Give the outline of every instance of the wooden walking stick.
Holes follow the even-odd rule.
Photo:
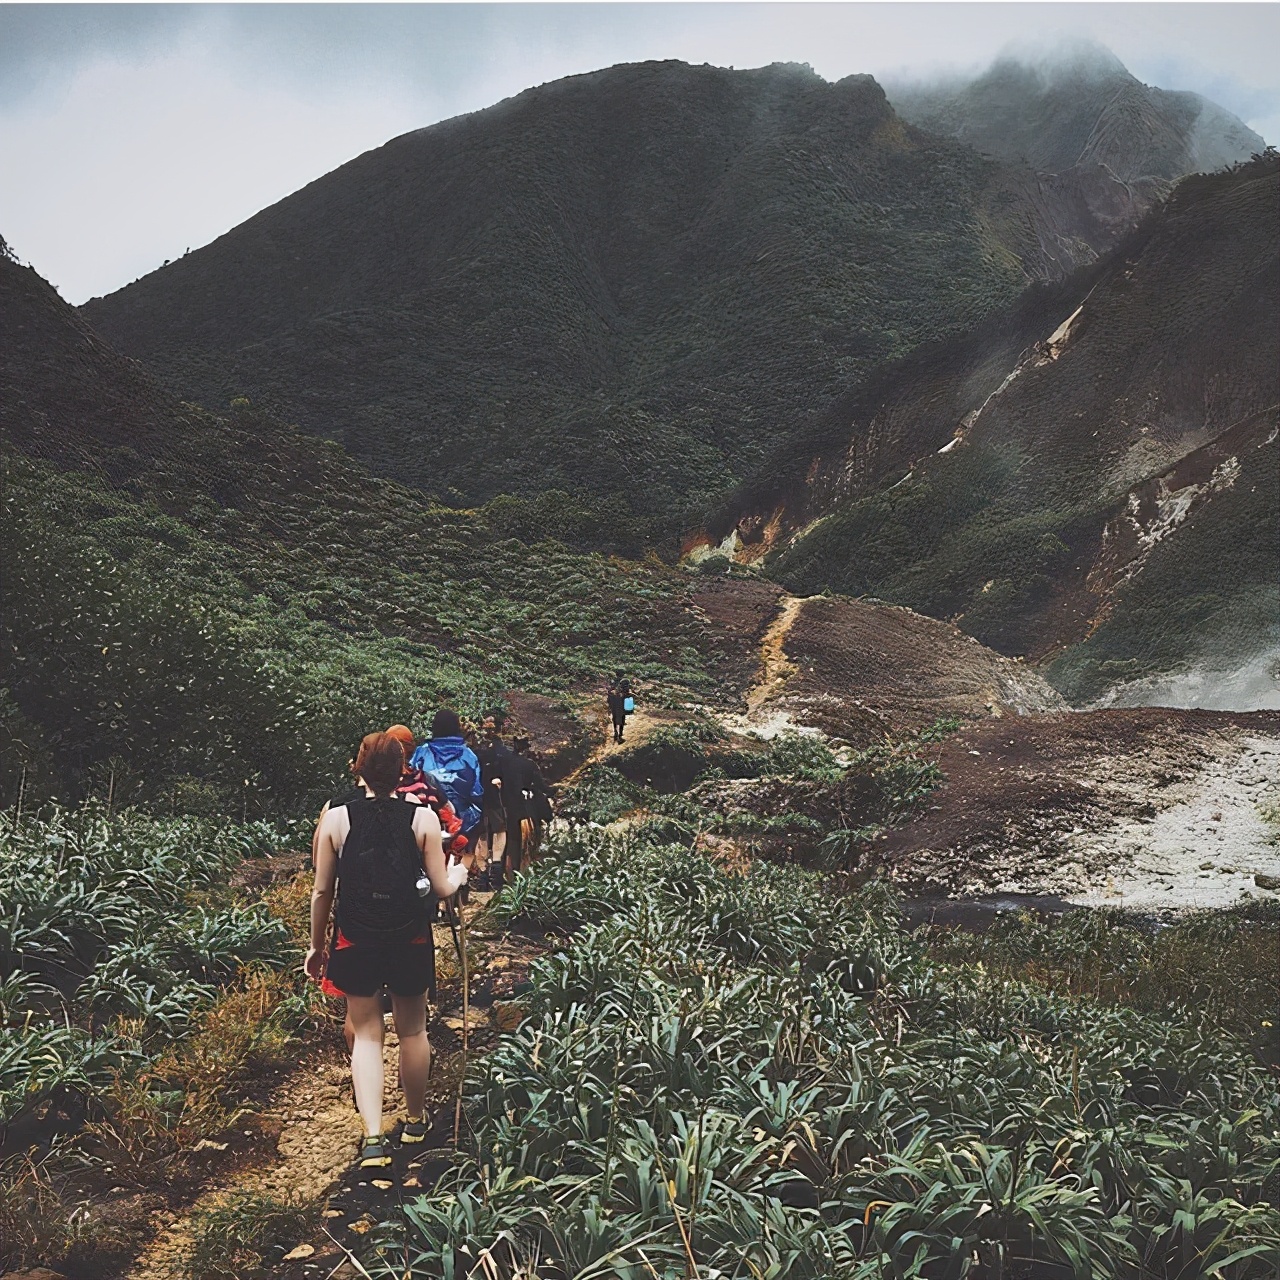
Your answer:
[[[465,915],[461,909],[455,908],[456,896],[448,900],[447,909],[459,956],[462,980],[462,1063],[455,1106],[455,1117],[453,1143],[456,1150],[459,1141],[462,1110],[462,1098],[469,1047],[469,970],[466,945]]]

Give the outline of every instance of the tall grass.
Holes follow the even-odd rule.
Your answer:
[[[974,964],[944,961],[899,926],[896,905],[878,884],[851,898],[828,897],[819,878],[766,865],[735,876],[644,836],[594,836],[559,842],[548,859],[517,879],[495,913],[506,927],[578,925],[572,941],[534,968],[528,1018],[473,1070],[467,1102],[473,1146],[443,1185],[405,1208],[414,1276],[588,1276],[879,1277],[1273,1277],[1280,1254],[1280,1094],[1240,1039],[1172,1004],[1146,1010],[1061,991]],[[365,1264],[387,1276],[400,1261],[399,1226],[385,1223]]]
[[[236,901],[227,878],[243,859],[275,848],[278,836],[274,826],[188,818],[161,819],[90,803],[75,809],[50,808],[35,816],[4,815],[0,832],[0,1147],[29,1154],[0,1168],[0,1219],[21,1224],[0,1240],[0,1265],[56,1261],[68,1252],[102,1245],[110,1226],[71,1215],[62,1187],[85,1160],[119,1182],[144,1184],[173,1180],[179,1154],[227,1128],[242,1115],[235,1088],[249,1066],[279,1059],[310,1011],[294,977],[280,968],[290,952],[288,928],[263,904]]]

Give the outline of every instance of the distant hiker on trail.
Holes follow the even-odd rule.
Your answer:
[[[623,742],[627,715],[634,711],[634,701],[629,680],[622,671],[616,671],[608,690],[607,701],[613,727],[613,739],[615,743]]]
[[[477,849],[484,848],[483,861],[477,878],[472,881],[476,889],[501,891],[504,878],[504,857],[507,841],[507,818],[504,800],[504,772],[511,772],[505,760],[509,753],[498,735],[496,721],[488,716],[482,725],[481,740],[475,753],[480,761],[484,791],[481,822],[476,830]]]
[[[444,708],[436,712],[432,724],[432,737],[415,750],[409,763],[439,784],[462,822],[462,833],[469,838],[483,816],[480,804],[484,794],[479,760],[464,740],[460,719],[454,711]]]
[[[387,733],[365,739],[360,767],[366,794],[330,808],[320,823],[316,845],[316,876],[311,903],[311,945],[304,962],[305,972],[329,994],[346,997],[348,1020],[354,1032],[351,1059],[356,1102],[366,1131],[358,1157],[359,1168],[376,1168],[391,1164],[390,1143],[383,1131],[383,1014],[379,994],[384,985],[390,990],[395,1027],[400,1042],[399,1075],[408,1114],[399,1139],[404,1146],[426,1141],[425,1097],[431,1050],[426,1031],[426,994],[435,962],[431,927],[432,893],[448,899],[467,881],[467,868],[446,861],[438,817],[429,805],[407,803],[394,794],[405,766],[402,744]],[[330,914],[336,896],[333,935],[329,937]]]

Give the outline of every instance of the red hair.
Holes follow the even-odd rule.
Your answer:
[[[403,745],[399,740],[388,733],[367,734],[362,743],[356,767],[359,778],[379,797],[386,797],[392,794],[400,780],[404,767],[405,755]]]

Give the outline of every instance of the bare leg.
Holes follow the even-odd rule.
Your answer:
[[[380,995],[368,997],[347,996],[347,1015],[355,1034],[351,1057],[353,1081],[357,1106],[368,1136],[381,1135],[384,1078],[383,1057],[383,1017]]]
[[[505,830],[491,833],[489,838],[490,858],[490,863],[501,863],[505,853],[507,838]]]
[[[399,1072],[401,1088],[404,1094],[408,1119],[417,1122],[423,1116],[430,1063],[430,1045],[426,1030],[426,995],[403,997],[392,994],[394,1022],[399,1040]]]

